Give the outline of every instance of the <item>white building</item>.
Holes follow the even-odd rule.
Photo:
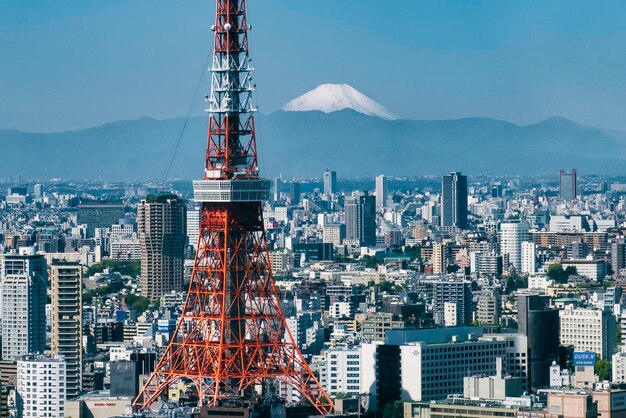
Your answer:
[[[453,302],[444,302],[444,326],[458,326],[457,316],[458,318],[457,311],[457,304]]]
[[[66,386],[66,364],[62,356],[27,356],[17,362],[17,377],[18,409],[20,417],[29,418],[65,418]]]
[[[376,206],[377,212],[382,212],[386,205],[388,194],[388,181],[385,175],[378,175],[375,180],[375,185],[376,189],[375,190]]]
[[[360,391],[360,365],[361,351],[359,347],[354,349],[338,350],[329,350],[326,354],[326,373],[324,381],[321,382],[324,387],[330,396],[334,396],[339,393],[345,393],[351,395],[359,395]]]
[[[528,274],[534,274],[536,271],[536,244],[532,242],[522,242],[521,247],[521,255],[522,259],[521,264],[521,272]]]
[[[622,345],[620,352],[613,354],[611,363],[612,365],[612,382],[617,383],[626,383],[626,345]]]
[[[587,277],[594,281],[599,282],[603,281],[607,273],[607,266],[605,260],[563,260],[561,264],[563,269],[566,269],[568,267],[575,267],[578,275]]]
[[[284,249],[281,251],[272,251],[269,255],[271,268],[274,273],[286,273],[292,271],[294,267],[294,256],[292,251],[288,249]]]
[[[45,349],[46,337],[46,317],[45,310],[47,299],[47,274],[46,261],[43,256],[27,255],[5,255],[2,264],[0,291],[1,321],[2,327],[2,360],[17,359],[30,353],[42,353]]]
[[[522,268],[522,243],[529,240],[529,228],[527,223],[522,221],[523,222],[504,222],[500,224],[499,238],[500,244],[500,251],[502,255],[508,255],[509,264],[513,266],[516,271],[520,272]]]
[[[133,235],[112,237],[110,240],[110,248],[109,250],[110,258],[116,260],[141,260],[141,246],[139,238],[136,233],[131,234]]]
[[[616,324],[615,317],[608,312],[597,309],[590,309],[574,308],[570,304],[559,312],[560,320],[560,344],[566,346],[570,345],[574,346],[574,350],[580,352],[594,352],[599,355],[602,359],[609,359],[614,351],[616,343]]]
[[[199,224],[200,216],[200,208],[188,208],[187,213],[187,228],[186,232],[188,240],[188,245],[192,246],[195,249],[196,248],[199,235],[199,231],[200,223]]]

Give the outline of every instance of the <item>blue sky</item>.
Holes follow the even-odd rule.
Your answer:
[[[325,82],[348,83],[405,118],[436,119],[472,117],[490,117],[526,124],[557,115],[597,127],[626,129],[626,5],[623,1],[529,0],[457,1],[431,0],[248,0],[252,50],[258,88],[257,99],[261,112],[272,112],[293,98]],[[214,0],[165,1],[161,0],[0,0],[0,128],[14,128],[29,131],[44,131],[84,128],[115,120],[150,116],[158,119],[185,115],[211,46]],[[194,115],[202,114],[203,104],[199,99],[194,106]],[[209,78],[205,75],[203,95],[208,89]]]

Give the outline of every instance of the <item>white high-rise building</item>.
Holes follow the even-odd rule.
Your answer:
[[[560,320],[560,343],[564,346],[573,345],[575,351],[594,352],[599,355],[602,359],[610,359],[614,352],[616,344],[616,323],[615,318],[610,312],[597,309],[589,309],[575,308],[568,306],[559,312]]]
[[[188,208],[187,213],[187,230],[186,232],[188,240],[188,245],[192,246],[195,252],[199,235],[200,208]]]
[[[360,392],[360,365],[361,351],[359,347],[354,349],[338,350],[329,350],[326,354],[326,370],[325,381],[321,382],[323,386],[331,397],[339,393],[343,393],[358,396]]]
[[[522,259],[521,264],[521,273],[534,274],[536,271],[536,244],[532,242],[522,242],[521,247],[521,255]]]
[[[323,192],[327,195],[331,195],[337,192],[337,188],[336,171],[332,171],[326,170],[324,173],[324,188]]]
[[[388,191],[388,181],[387,177],[383,175],[376,176],[375,183],[376,188],[375,190],[376,206],[377,212],[382,212],[387,203]]]
[[[522,243],[529,240],[529,228],[526,222],[520,221],[522,222],[501,222],[499,236],[500,244],[500,253],[503,255],[508,255],[509,262],[518,272],[522,271]]]
[[[26,356],[17,363],[17,403],[19,416],[26,418],[65,418],[66,387],[66,364],[63,356]]]
[[[2,360],[9,360],[16,359],[31,353],[41,353],[45,350],[46,336],[46,319],[45,308],[47,300],[46,294],[47,288],[47,271],[45,258],[40,255],[5,255],[0,274],[0,296],[2,335]]]

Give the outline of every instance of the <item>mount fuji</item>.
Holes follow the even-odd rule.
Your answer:
[[[307,112],[308,111],[320,111],[324,113],[331,113],[346,109],[350,109],[362,114],[381,118],[387,120],[395,120],[399,118],[389,111],[382,105],[371,99],[348,84],[322,84],[316,88],[296,98],[285,105],[282,110],[287,111]]]

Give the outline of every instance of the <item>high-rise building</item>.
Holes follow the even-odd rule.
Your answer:
[[[535,390],[549,386],[549,368],[553,361],[559,361],[559,330],[560,326],[559,311],[549,307],[550,298],[548,296],[528,294],[519,294],[517,298],[518,316],[518,332],[527,336],[529,364],[529,375],[530,389]]]
[[[199,234],[200,222],[200,209],[197,207],[190,207],[187,209],[186,232],[188,245],[193,247],[195,252],[197,244]]]
[[[388,181],[387,177],[383,175],[376,176],[375,183],[376,188],[375,190],[376,204],[376,208],[378,212],[382,212],[387,203],[388,193]]]
[[[333,194],[337,192],[336,173],[336,171],[332,171],[326,170],[324,173],[324,194],[328,195]]]
[[[626,268],[626,244],[623,239],[618,241],[611,243],[611,266],[614,271],[616,275],[620,275],[620,270]]]
[[[358,240],[361,246],[376,246],[376,217],[375,197],[365,193],[361,194],[356,194],[346,197],[344,202],[346,229],[346,238],[350,240]]]
[[[45,190],[43,185],[41,184],[35,184],[34,187],[34,194],[36,198],[40,198],[44,196],[44,192]]]
[[[186,221],[186,206],[178,196],[171,194],[164,194],[160,195],[151,195],[137,205],[137,222],[142,251],[140,284],[142,296],[150,298],[151,301],[155,301],[165,294],[182,290]]]
[[[499,325],[502,311],[502,304],[500,298],[500,291],[497,289],[486,289],[481,292],[478,298],[477,309],[477,320],[483,325]]]
[[[336,246],[341,245],[346,237],[346,226],[343,224],[330,224],[332,225],[327,225],[323,227],[323,243],[331,243]]]
[[[575,168],[570,170],[560,170],[560,198],[566,201],[575,200],[577,196],[577,173]]]
[[[79,263],[55,261],[50,266],[52,313],[51,323],[52,345],[52,354],[63,356],[66,362],[66,389],[68,400],[80,395],[82,383],[82,269]]]
[[[62,356],[39,356],[26,356],[17,363],[17,409],[20,417],[46,417],[65,418],[66,388],[66,364]]]
[[[508,222],[501,222],[500,227],[499,235],[500,251],[501,255],[508,255],[509,265],[513,266],[517,272],[522,272],[522,243],[530,240],[528,223],[521,221],[510,221]]]
[[[2,360],[14,360],[30,353],[41,353],[45,350],[46,340],[46,317],[45,310],[47,299],[46,295],[47,285],[47,271],[45,258],[40,255],[5,255],[2,264],[0,291],[0,304],[2,311],[1,321],[2,325]]]
[[[433,316],[436,324],[444,324],[445,320],[445,303],[456,303],[456,313],[457,317],[456,324],[461,325],[469,324],[472,319],[472,300],[471,283],[463,280],[449,279],[433,282]]]
[[[280,195],[281,185],[282,181],[280,177],[275,177],[273,180],[273,198],[274,202],[276,202],[280,200]]]
[[[86,201],[80,202],[77,218],[78,225],[87,224],[87,235],[92,238],[95,234],[95,229],[100,228],[110,228],[112,225],[117,223],[119,219],[124,217],[125,209],[125,205],[121,202]]]
[[[536,244],[532,242],[522,242],[521,247],[521,273],[532,274],[536,272],[537,257]]]
[[[296,181],[292,181],[290,184],[290,189],[289,194],[290,204],[293,206],[297,206],[300,202],[300,193],[301,195],[300,187],[300,183]]]
[[[462,175],[460,172],[452,172],[448,175],[442,177],[441,212],[441,226],[446,227],[456,227],[460,229],[467,229],[467,220],[468,212],[467,208],[468,196],[467,176]]]
[[[616,324],[615,317],[609,310],[573,308],[572,306],[568,306],[559,312],[560,320],[560,343],[564,346],[573,346],[575,351],[582,352],[593,352],[605,360],[609,360],[615,351],[616,341]]]

